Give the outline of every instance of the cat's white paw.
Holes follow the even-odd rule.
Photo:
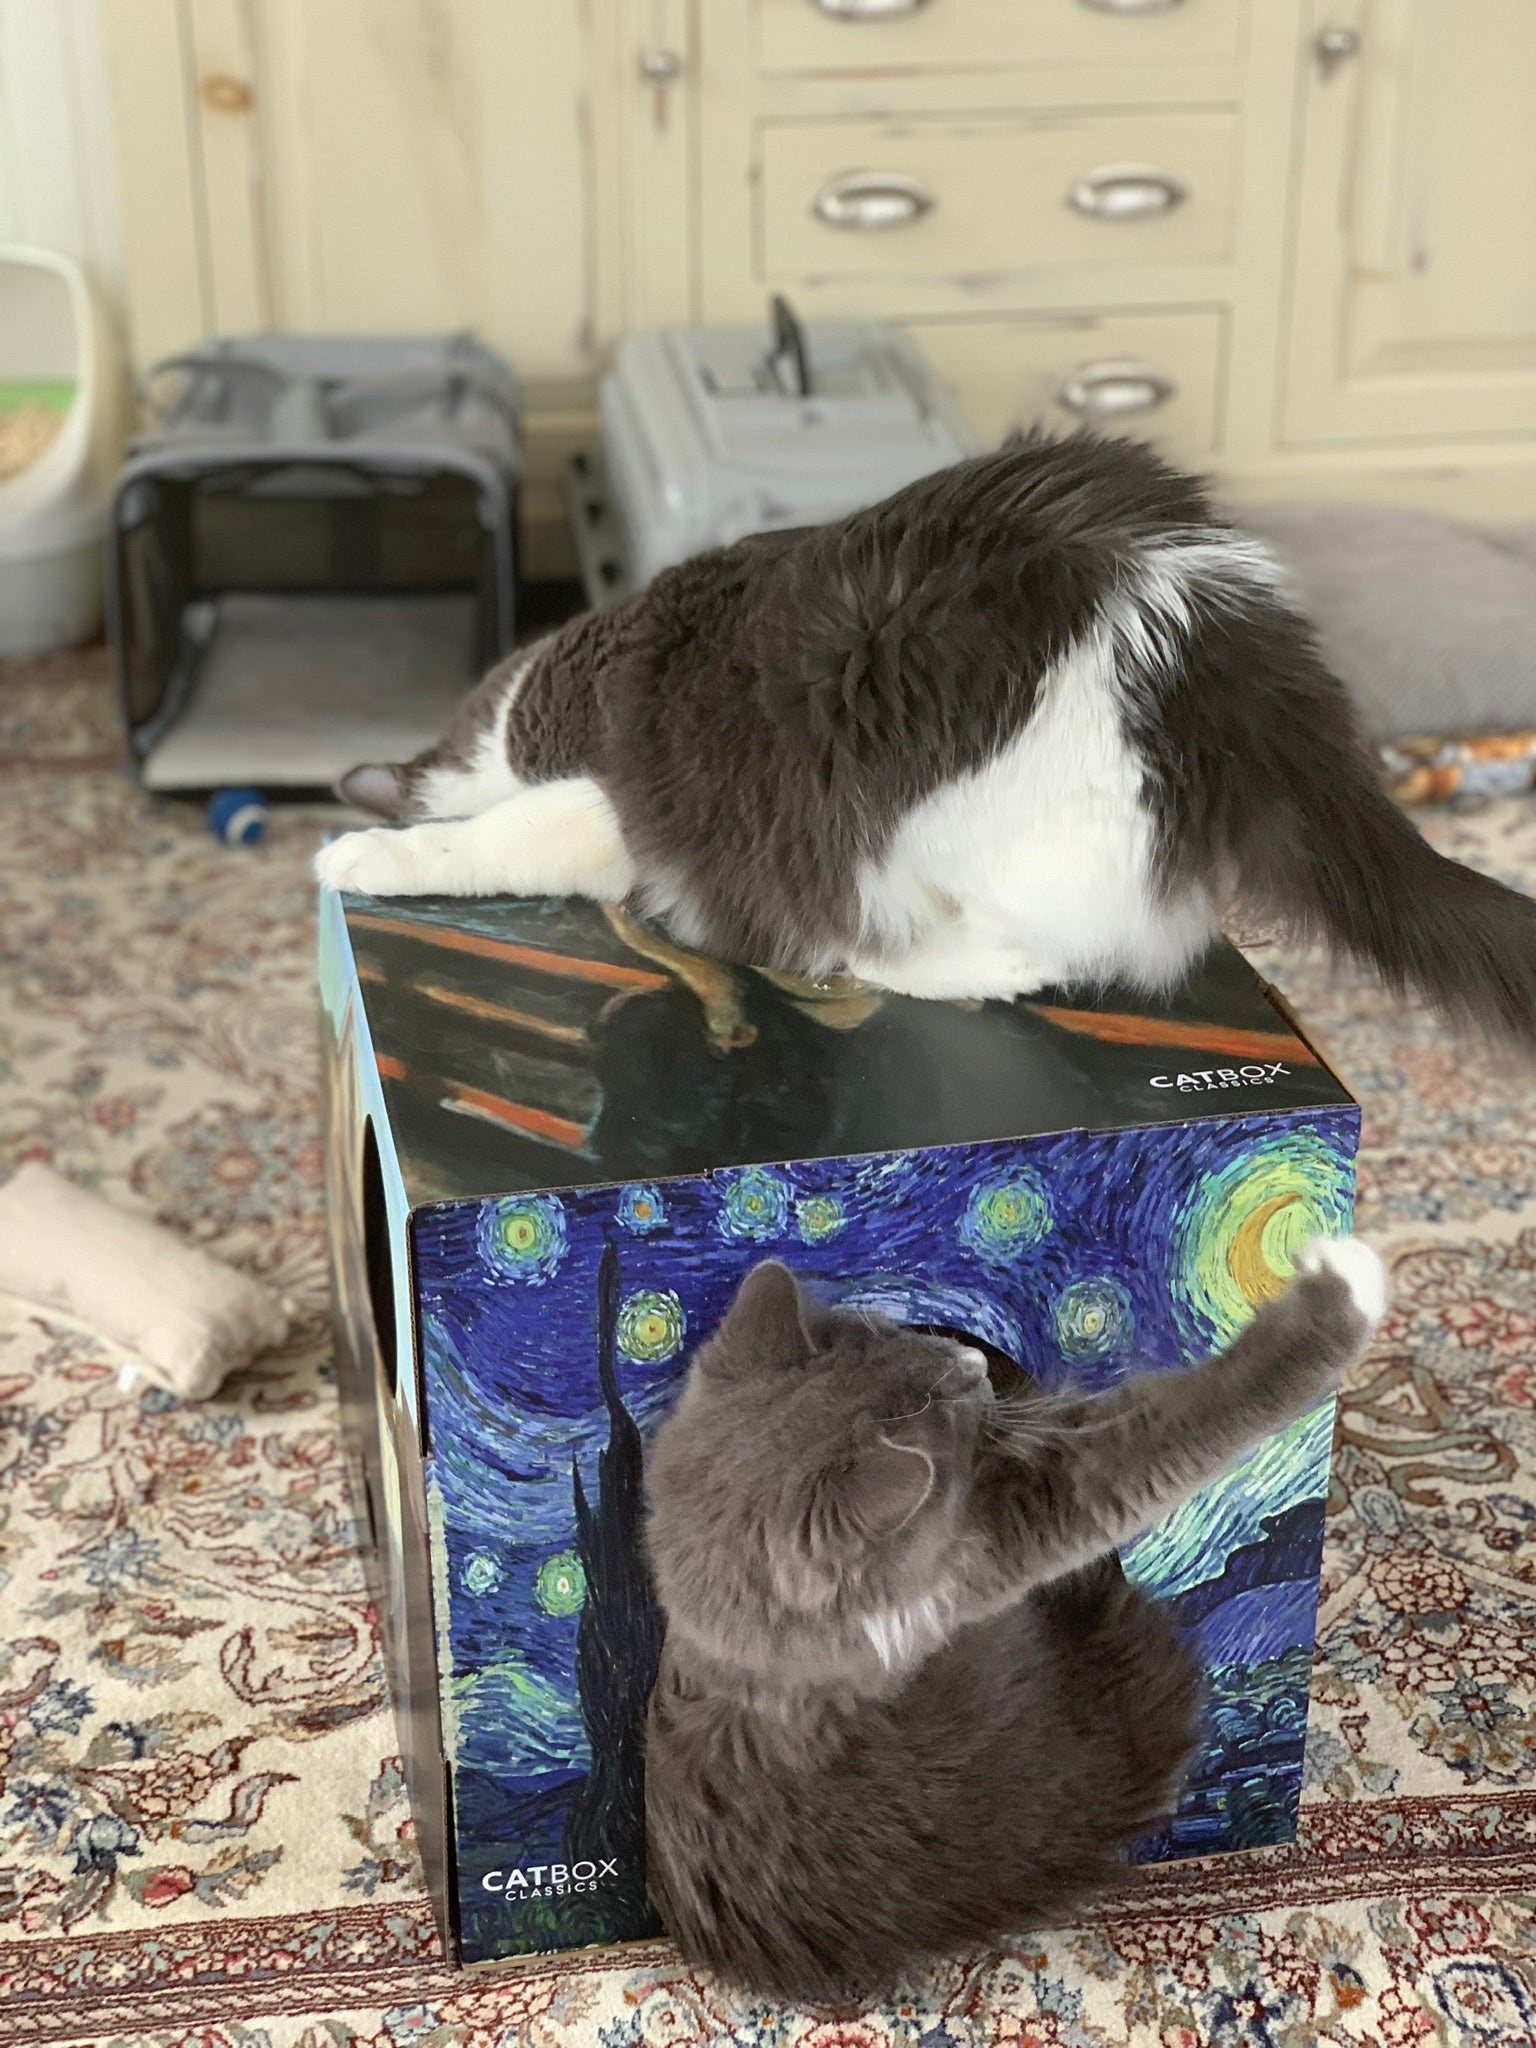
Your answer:
[[[420,893],[420,883],[408,833],[380,827],[351,831],[322,847],[314,860],[317,878],[340,893],[373,896],[390,896]]]
[[[1021,954],[1000,952],[986,957],[975,975],[975,984],[968,992],[970,999],[1012,1001],[1035,995],[1054,979],[1034,961]]]
[[[1331,1272],[1343,1281],[1359,1314],[1374,1330],[1385,1314],[1389,1298],[1387,1273],[1378,1255],[1357,1236],[1340,1239],[1317,1238],[1309,1245],[1296,1262],[1298,1273]]]
[[[896,994],[941,1001],[1012,1000],[1035,993],[1052,979],[1038,965],[1017,952],[978,947],[958,955],[937,949],[930,953],[918,948],[895,963],[856,955],[847,962],[850,973]]]

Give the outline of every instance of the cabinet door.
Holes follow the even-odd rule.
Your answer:
[[[1304,147],[1295,250],[1284,434],[1292,443],[1499,437],[1536,432],[1536,5],[1520,0],[1314,0],[1306,62]]]

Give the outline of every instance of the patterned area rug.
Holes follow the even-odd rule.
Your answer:
[[[1536,2027],[1536,1087],[1453,1043],[1424,1016],[1307,957],[1264,956],[1367,1105],[1359,1225],[1392,1262],[1397,1306],[1343,1402],[1327,1550],[1302,1837],[1293,1849],[1162,1869],[1097,1918],[931,1973],[897,2007],[813,2013],[742,2007],[659,1945],[461,1977],[444,1967],[422,1894],[339,1456],[324,1327],[309,858],[320,814],[284,810],[260,851],[221,848],[195,808],[149,801],[123,774],[102,656],[0,671],[0,1171],[35,1156],[282,1285],[304,1310],[293,1342],[200,1407],[116,1384],[118,1357],[86,1331],[0,1300],[0,2041],[205,2048],[551,2048],[741,2042],[764,2048],[1010,2043],[1012,2048],[1303,2048],[1304,2043],[1529,2045]],[[1436,845],[1520,885],[1536,887],[1536,801],[1421,817]]]

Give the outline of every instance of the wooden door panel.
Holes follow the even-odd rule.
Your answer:
[[[1319,0],[1313,11],[1290,330],[1290,372],[1283,425],[1290,441],[1536,434],[1536,15],[1526,0]],[[1355,51],[1328,60],[1316,38],[1354,36]]]

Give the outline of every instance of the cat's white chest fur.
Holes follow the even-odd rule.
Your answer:
[[[1014,996],[1056,982],[1115,977],[1157,986],[1168,984],[1206,943],[1214,927],[1213,907],[1202,892],[1162,901],[1153,883],[1153,819],[1143,798],[1143,767],[1124,737],[1114,638],[1106,623],[1085,638],[1043,678],[1029,723],[984,768],[933,793],[904,820],[883,857],[861,873],[859,887],[867,937],[850,970],[901,992],[932,997]]]

